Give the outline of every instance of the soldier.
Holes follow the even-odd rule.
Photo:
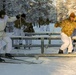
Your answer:
[[[0,14],[0,40],[2,40],[6,42],[5,53],[5,57],[10,58],[15,57],[11,55],[10,52],[12,49],[12,41],[9,36],[7,36],[4,30],[6,26],[7,22],[12,22],[16,21],[19,17],[18,15],[14,17],[8,17],[3,9],[2,11],[1,9]],[[3,62],[5,60],[1,58],[2,57],[0,55],[0,62]]]
[[[63,51],[68,48],[68,53],[71,53],[73,49],[72,41],[71,37],[74,30],[75,28],[76,30],[76,22],[74,21],[75,17],[75,16],[74,12],[72,12],[69,17],[69,18],[66,19],[61,21],[62,22],[57,22],[55,25],[55,27],[61,27],[62,28],[61,31],[61,39],[63,42],[63,43],[60,48],[58,53],[61,54],[63,54]]]
[[[23,30],[23,26],[25,22],[25,19],[26,15],[24,14],[20,15],[17,15],[17,20],[13,23],[15,23],[14,28],[14,35],[19,36],[20,36],[24,35]],[[15,40],[15,44],[20,44],[21,46],[23,42],[20,38],[19,40]],[[15,47],[15,49],[19,49],[19,47]]]
[[[25,30],[24,29],[25,35],[26,36],[32,36],[30,35],[25,34],[27,33],[35,32],[34,31],[32,24],[33,23],[29,23],[29,24]],[[32,40],[25,40],[27,45],[31,45],[32,44]],[[30,50],[30,47],[29,48]]]
[[[75,36],[76,36],[76,29],[74,29],[72,36],[72,37]],[[76,41],[76,40],[73,40],[74,44]],[[76,16],[75,18],[75,23],[76,21]]]
[[[5,57],[12,58],[13,57],[10,53],[10,52],[12,49],[12,42],[9,36],[7,36],[4,30],[6,26],[7,21],[8,22],[12,22],[18,19],[15,17],[8,17],[5,12],[6,11],[1,10],[0,13],[0,36],[1,40],[5,41],[6,43],[5,53]],[[4,61],[5,60],[1,58],[1,57],[0,55],[0,62]]]

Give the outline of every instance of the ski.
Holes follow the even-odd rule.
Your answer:
[[[22,64],[22,62],[20,62],[8,61],[5,60],[4,62],[0,62],[0,63],[4,63],[13,64]]]
[[[36,63],[38,62],[29,61],[21,59],[15,58],[16,57],[12,58],[3,57],[1,58],[5,58],[5,61],[4,63],[17,63],[13,61],[13,62],[10,61],[13,60],[17,61],[18,64],[24,63],[25,64],[41,64],[43,62],[40,62]],[[9,59],[11,60],[8,62],[6,59]]]

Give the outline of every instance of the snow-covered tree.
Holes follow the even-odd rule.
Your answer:
[[[57,14],[57,21],[60,21],[66,18],[68,14],[68,10],[66,6],[65,5],[65,1],[63,0],[57,0],[56,2]]]
[[[16,15],[20,13],[25,13],[26,15],[26,20],[29,21],[34,22],[38,22],[36,21],[40,18],[38,17],[42,17],[44,20],[48,18],[53,21],[56,21],[56,11],[55,7],[53,3],[53,0],[6,0],[6,11],[9,15],[13,16],[11,15]],[[8,10],[8,8],[9,8],[9,9]]]
[[[3,8],[3,0],[1,0],[0,3],[0,10],[4,9]]]
[[[66,6],[68,10],[68,14],[70,14],[72,12],[76,13],[76,0],[66,0]]]

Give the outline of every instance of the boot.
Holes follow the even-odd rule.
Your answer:
[[[19,43],[19,45],[22,45],[22,43]]]
[[[68,54],[71,54],[73,52],[68,52]]]
[[[20,47],[14,47],[14,49],[20,49]]]
[[[0,62],[5,62],[5,60],[0,57]]]
[[[59,54],[63,54],[63,50],[59,49],[58,55]]]
[[[6,53],[5,56],[7,58],[12,58],[15,57],[10,54],[10,53]]]
[[[71,53],[75,52],[74,51],[74,50],[73,48]],[[68,47],[67,50],[68,52]]]
[[[74,52],[74,49],[72,49],[72,52]]]

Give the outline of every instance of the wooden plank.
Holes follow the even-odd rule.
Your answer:
[[[14,54],[14,56],[18,56],[25,57],[33,57],[37,56],[42,57],[76,57],[76,54],[18,54],[20,55],[16,54],[18,55]]]
[[[29,36],[31,37],[25,36],[11,36],[11,39],[42,39],[43,38],[47,40],[50,39],[50,40],[53,39],[61,39],[61,37],[59,36]]]
[[[13,45],[13,47],[40,47],[42,46],[38,44],[34,45],[36,44],[31,45],[28,45],[24,44],[26,45]],[[46,45],[45,43],[44,48],[45,46],[50,47],[60,47],[62,45],[58,44],[48,44]]]
[[[76,54],[40,54],[39,57],[76,57]]]
[[[72,53],[74,54],[12,54],[13,56],[18,57],[37,57],[35,56],[44,57],[76,57],[76,53]],[[4,56],[4,54],[1,54],[1,56]]]
[[[60,35],[60,33],[58,32],[54,33],[46,32],[42,32],[40,33],[37,32],[33,33],[26,33],[26,35]]]

